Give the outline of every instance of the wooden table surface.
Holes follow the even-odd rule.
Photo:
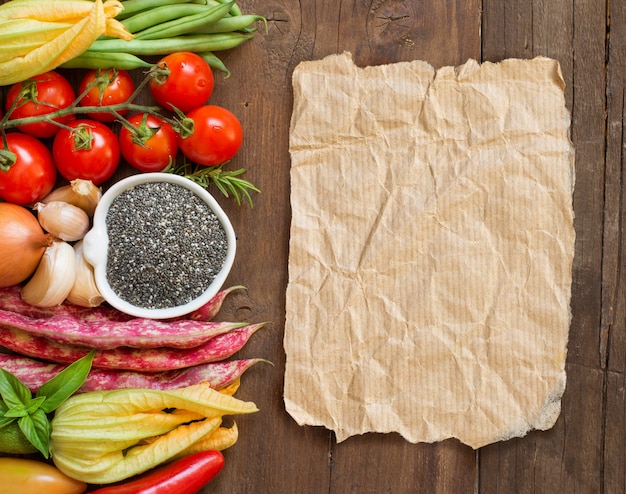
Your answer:
[[[269,1],[241,0],[242,9],[267,16],[270,30],[224,56],[233,76],[219,82],[214,99],[237,112],[247,132],[245,146],[235,163],[248,168],[247,177],[261,188],[253,209],[228,205],[241,245],[231,280],[248,286],[248,292],[232,297],[224,310],[237,317],[272,321],[274,326],[255,335],[241,354],[248,356],[262,356],[274,361],[274,367],[258,366],[244,375],[240,395],[255,400],[262,411],[239,422],[241,435],[237,445],[227,452],[227,467],[205,493],[396,493],[622,493],[626,492],[625,289],[623,214],[624,83],[626,56],[626,9],[622,2],[550,0],[419,0]],[[572,137],[576,151],[575,228],[577,233],[572,292],[572,320],[566,368],[568,379],[560,418],[552,429],[474,450],[453,439],[435,444],[410,444],[397,435],[368,434],[337,443],[333,434],[322,428],[298,426],[285,411],[282,398],[284,367],[283,337],[290,215],[288,132],[293,100],[291,74],[300,61],[316,59],[349,50],[358,66],[422,59],[437,67],[462,64],[469,59],[485,61],[546,56],[559,60],[566,84],[566,104],[572,115]]]
[[[269,321],[273,324],[254,335],[238,357],[261,357],[271,360],[274,366],[259,364],[245,373],[238,397],[255,401],[261,412],[237,419],[241,435],[237,444],[225,452],[226,466],[219,476],[201,492],[236,494],[401,493],[624,493],[626,489],[626,337],[624,318],[626,314],[623,217],[624,81],[626,57],[626,8],[622,3],[593,0],[344,0],[340,2],[325,0],[239,0],[243,11],[266,16],[269,29],[240,47],[220,55],[233,74],[227,80],[218,73],[212,101],[237,113],[245,130],[244,146],[230,167],[246,167],[246,177],[263,191],[253,195],[254,208],[219,197],[231,218],[238,237],[238,253],[228,284],[244,284],[248,289],[229,296],[219,317],[254,322]],[[337,443],[333,434],[323,428],[298,426],[285,410],[283,401],[285,292],[287,284],[290,213],[290,161],[288,141],[293,98],[291,75],[298,63],[349,50],[358,66],[422,59],[437,68],[467,62],[546,56],[559,60],[565,81],[566,104],[572,115],[572,137],[576,151],[575,227],[577,235],[572,288],[572,320],[566,368],[568,377],[560,418],[552,429],[474,450],[452,439],[437,444],[410,444],[396,434],[368,434]],[[328,180],[333,181],[333,170],[328,169]]]

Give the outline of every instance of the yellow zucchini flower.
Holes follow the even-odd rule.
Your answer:
[[[12,84],[51,70],[83,53],[101,35],[117,37],[129,41],[133,36],[115,17],[124,9],[120,0],[21,0],[12,0],[0,6],[0,86]]]
[[[199,384],[171,391],[128,389],[84,393],[70,397],[56,409],[51,425],[50,450],[52,458],[57,468],[69,476],[87,483],[104,484],[116,482],[144,472],[172,459],[203,449],[223,449],[232,445],[237,439],[237,427],[221,428],[223,415],[252,413],[258,411],[255,403],[239,400],[231,395],[234,389],[218,391],[210,388],[208,384]]]

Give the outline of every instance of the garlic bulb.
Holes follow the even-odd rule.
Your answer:
[[[54,201],[59,201],[68,203],[78,207],[83,210],[92,218],[96,207],[102,196],[102,189],[94,184],[91,180],[75,179],[68,185],[60,187],[54,190],[40,201],[45,204]]]
[[[89,229],[90,225],[90,220],[86,212],[78,207],[62,201],[52,201],[46,204],[40,202],[36,204],[34,208],[38,213],[38,219],[43,229],[54,236],[62,240],[69,241],[74,241],[82,239]]]
[[[82,240],[73,245],[75,253],[76,273],[74,284],[67,297],[68,302],[84,307],[95,307],[101,304],[104,300],[96,285],[94,275],[93,268],[85,259],[83,253],[83,243]]]
[[[23,300],[30,305],[41,307],[51,307],[61,304],[67,297],[74,283],[76,274],[76,265],[74,248],[66,242],[57,240],[47,247],[35,272],[31,278],[22,289],[21,294]]]

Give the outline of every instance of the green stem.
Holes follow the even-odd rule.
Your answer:
[[[178,126],[179,121],[163,116],[160,112],[160,107],[156,106],[147,106],[125,102],[104,107],[100,106],[88,106],[80,107],[70,106],[45,115],[35,116],[16,119],[10,119],[0,123],[0,128],[4,130],[28,124],[42,122],[59,123],[54,120],[69,115],[73,115],[83,113],[106,113],[119,114],[120,111],[145,112],[157,116],[167,122],[174,126]]]

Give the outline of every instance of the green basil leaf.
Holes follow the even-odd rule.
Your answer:
[[[45,458],[49,458],[49,449],[51,426],[49,421],[43,410],[40,409],[32,415],[28,415],[23,417],[18,420],[18,424],[21,431],[28,440]]]
[[[46,398],[41,408],[44,412],[49,413],[55,410],[62,403],[80,388],[89,374],[95,352],[91,351],[90,353],[71,364],[53,378],[42,385],[36,393],[36,397],[45,397]]]
[[[33,422],[38,432],[38,435],[42,438],[42,442],[44,446],[46,453],[44,453],[44,456],[49,457],[49,450],[50,438],[52,430],[51,422],[45,412],[41,408],[31,415],[31,419]]]
[[[8,418],[18,418],[23,417],[29,415],[28,409],[25,405],[21,404],[12,407],[6,412],[5,412],[4,416]]]
[[[12,417],[6,417],[5,414],[9,409],[5,402],[2,400],[0,400],[0,429],[15,422],[16,419]]]
[[[16,419],[12,417],[6,417],[2,416],[4,417],[0,417],[0,429],[15,422]]]
[[[26,405],[26,409],[29,414],[32,414],[36,412],[42,405],[45,401],[47,397],[41,396],[40,397],[32,398]]]
[[[4,369],[0,369],[0,394],[9,409],[21,405],[25,405],[32,397],[32,393],[24,384],[20,382],[18,378]]]

